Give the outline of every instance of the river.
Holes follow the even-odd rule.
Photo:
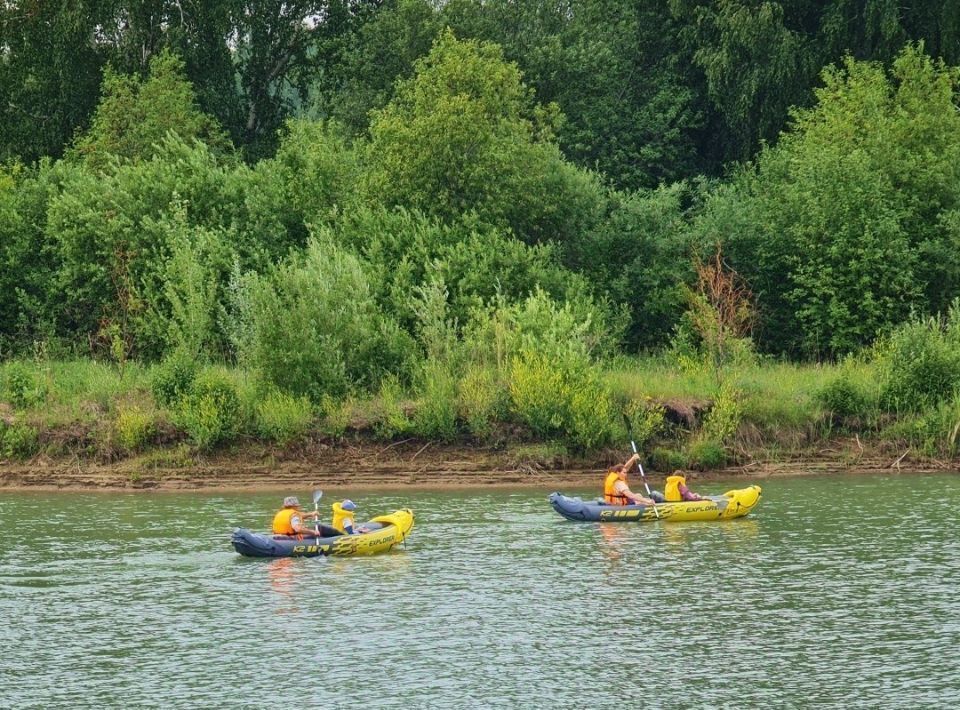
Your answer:
[[[612,707],[954,707],[960,705],[960,475],[901,475],[767,478],[760,504],[748,518],[710,523],[595,524],[565,521],[547,504],[548,489],[336,491],[359,501],[361,518],[407,506],[415,510],[416,524],[405,548],[373,558],[241,559],[229,544],[233,527],[266,528],[283,495],[295,493],[308,502],[310,490],[217,494],[0,492],[0,707],[195,707],[262,708],[291,705],[321,708]],[[745,482],[704,482],[702,492],[721,492]],[[328,511],[334,492],[328,491],[321,505]],[[564,491],[592,497],[595,491]]]

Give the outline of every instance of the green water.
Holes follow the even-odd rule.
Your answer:
[[[418,519],[405,549],[370,558],[255,560],[238,557],[228,542],[233,526],[264,529],[284,493],[309,499],[310,491],[221,494],[104,494],[0,492],[0,707],[270,707],[281,704],[320,708],[495,707],[955,707],[960,705],[960,675],[956,655],[960,634],[960,475],[767,479],[760,506],[748,518],[716,523],[595,524],[564,521],[545,501],[550,489],[450,491],[338,491],[359,501],[368,515],[411,506]],[[721,492],[743,482],[713,483],[706,492]]]

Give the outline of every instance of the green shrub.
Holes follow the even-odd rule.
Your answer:
[[[458,383],[458,394],[459,416],[465,422],[470,433],[475,437],[482,440],[491,435],[493,431],[493,424],[505,414],[506,407],[504,401],[505,395],[500,386],[494,370],[488,367],[475,365],[468,368],[465,374]]]
[[[881,383],[880,392],[880,407],[888,412],[918,412],[952,398],[960,383],[960,351],[947,342],[942,325],[936,318],[903,325],[876,348]]]
[[[235,313],[229,329],[241,356],[265,381],[290,394],[306,396],[319,403],[325,393],[339,398],[359,387],[376,387],[386,373],[403,371],[406,359],[413,350],[410,337],[399,328],[396,322],[382,313],[375,298],[366,264],[354,254],[338,246],[330,233],[324,232],[321,237],[311,240],[305,249],[264,275],[252,273],[235,279],[231,291]]]
[[[882,438],[900,447],[907,446],[924,456],[950,458],[956,457],[960,451],[960,397],[956,397],[949,402],[945,402],[929,410],[919,414],[908,414],[904,415],[884,429],[881,433]]]
[[[25,459],[34,455],[38,450],[38,431],[27,423],[19,422],[9,426],[5,426],[0,433],[0,446],[2,446],[3,455],[8,458]]]
[[[856,418],[865,418],[869,412],[868,398],[860,386],[845,374],[841,374],[815,393],[816,400],[825,410],[829,411],[835,421],[846,421]]]
[[[658,435],[662,432],[665,425],[664,412],[664,407],[648,398],[642,400],[630,400],[623,411],[629,426],[629,435],[638,448],[642,449]]]
[[[195,444],[201,448],[208,448],[232,438],[238,433],[240,425],[240,401],[234,383],[220,372],[208,371],[197,376],[187,394],[179,400],[177,407],[177,418]]]
[[[689,467],[689,458],[684,452],[676,450],[659,447],[655,447],[650,454],[651,465],[655,470],[668,472]]]
[[[374,412],[373,429],[380,438],[390,439],[408,433],[411,429],[411,422],[404,408],[404,392],[398,380],[393,376],[386,376],[381,383],[379,394],[373,408]]]
[[[116,441],[125,449],[132,452],[140,449],[155,435],[156,429],[155,421],[152,415],[138,407],[128,407],[119,408],[113,425]]]
[[[609,392],[602,384],[596,372],[592,369],[585,372],[585,377],[571,382],[571,395],[569,403],[569,421],[567,427],[567,434],[573,444],[582,449],[590,449],[609,443],[618,427],[618,416],[615,403]]]
[[[14,362],[7,366],[3,392],[5,399],[17,409],[25,409],[45,401],[47,394],[47,388],[44,382],[33,369],[24,363]]]
[[[199,367],[194,359],[178,351],[162,362],[154,371],[151,384],[151,389],[155,399],[160,406],[172,407],[185,395],[190,391],[199,371]]]
[[[730,441],[736,433],[742,418],[741,394],[730,382],[725,382],[719,388],[715,397],[713,405],[704,420],[702,434],[705,440],[711,440],[722,444]]]
[[[424,367],[422,378],[423,382],[421,396],[413,418],[413,429],[419,436],[449,441],[457,436],[457,379],[447,366],[433,361],[429,361]]]
[[[286,444],[304,435],[309,429],[313,421],[313,410],[310,401],[304,397],[295,397],[279,392],[272,392],[259,402],[256,409],[257,427],[261,435],[282,445]]]
[[[569,400],[569,392],[564,375],[555,362],[540,354],[526,351],[523,355],[513,358],[510,373],[509,388],[513,412],[537,434],[548,436],[557,434],[562,430],[567,416],[567,404]]]
[[[568,438],[575,446],[586,449],[605,444],[612,438],[618,417],[612,397],[595,369],[580,358],[556,359],[533,351],[526,351],[512,360],[509,386],[513,413],[537,434],[548,437],[562,435]]]
[[[342,437],[350,423],[352,414],[356,403],[352,396],[348,396],[345,400],[339,401],[326,394],[321,400],[320,409],[322,413],[320,424],[321,429],[324,433],[337,438]]]
[[[713,439],[698,439],[690,444],[687,451],[688,465],[693,468],[697,468],[703,470],[707,470],[721,467],[727,463],[728,458],[726,450],[721,442]]]

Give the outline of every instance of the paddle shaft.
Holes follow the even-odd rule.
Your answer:
[[[649,486],[641,463],[638,457],[637,464],[645,489],[649,497],[652,499],[652,494]],[[634,454],[638,454],[638,451],[634,441],[631,438],[631,444]],[[653,507],[655,514],[658,519],[660,518],[659,512],[654,501]]]
[[[318,490],[313,493],[313,499],[315,506],[315,511],[316,515],[315,520],[315,533],[318,540],[319,540],[320,536],[319,512],[318,507],[319,501],[322,496],[322,491]]]

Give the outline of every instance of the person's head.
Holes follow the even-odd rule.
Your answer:
[[[348,511],[355,511],[357,506],[353,501],[349,499],[345,499],[341,504],[341,509]]]
[[[618,473],[620,480],[626,480],[628,473],[623,467],[619,467],[615,468],[611,468],[609,472],[612,473]]]
[[[299,508],[300,506],[299,499],[295,496],[289,496],[284,498],[283,505],[284,508]]]

